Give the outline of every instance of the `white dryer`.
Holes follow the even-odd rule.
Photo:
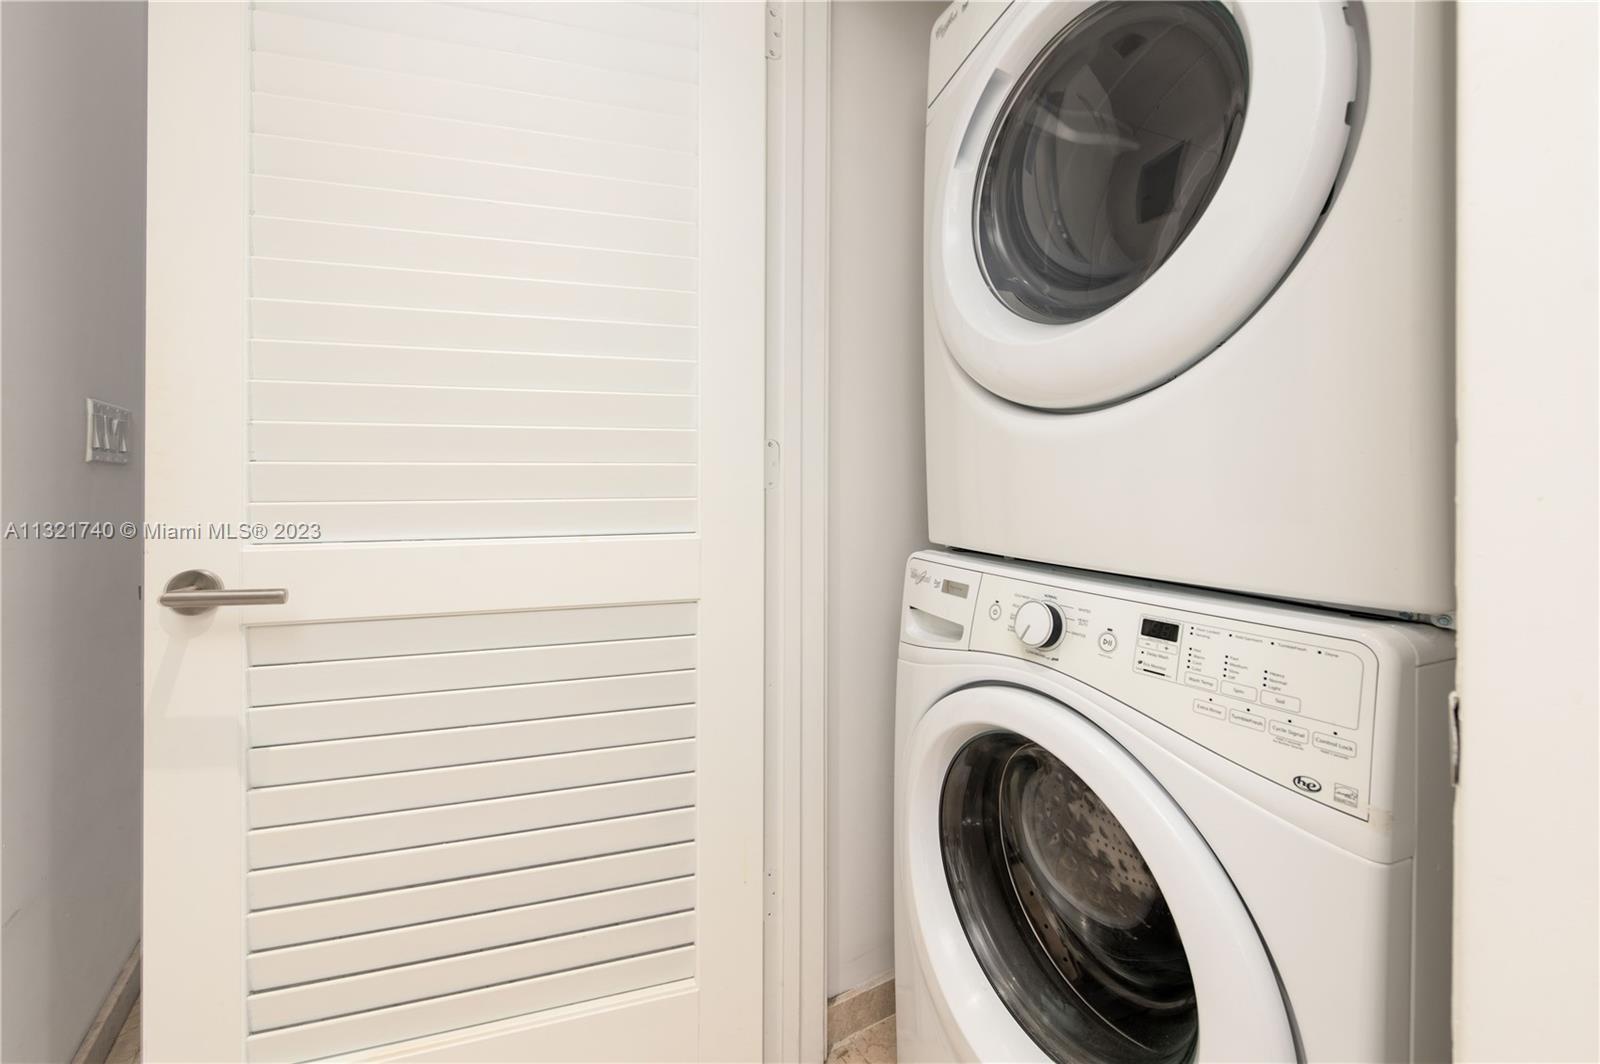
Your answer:
[[[954,3],[933,28],[926,141],[925,326],[929,524],[932,541],[978,552],[1428,619],[1452,611],[1452,42],[1449,4],[1127,1],[1011,3]]]
[[[1098,1064],[1182,1064],[1188,1062],[1449,1060],[1450,794],[1447,703],[1453,675],[1453,640],[1439,629],[1186,591],[1137,581],[925,551],[911,557],[906,574],[897,697],[895,851],[897,1017],[901,1061],[1094,1061]]]

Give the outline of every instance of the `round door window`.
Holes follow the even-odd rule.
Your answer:
[[[980,167],[975,206],[975,242],[980,268],[993,293],[1018,316],[1046,324],[1067,324],[1095,316],[1131,293],[1174,252],[1206,208],[1227,169],[1242,127],[1248,87],[1246,45],[1238,25],[1221,3],[1166,0],[1111,0],[1095,5],[1063,29],[1027,71],[1001,111]]]
[[[1014,733],[996,731],[971,740],[959,751],[945,777],[941,798],[940,833],[946,876],[963,930],[984,972],[1011,1015],[1052,1060],[1176,1064],[1192,1060],[1199,1032],[1195,988],[1181,938],[1159,884],[1116,816],[1081,778],[1042,747]]]

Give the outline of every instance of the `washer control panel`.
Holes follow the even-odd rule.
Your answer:
[[[1375,653],[1361,643],[1100,593],[1052,586],[989,573],[975,573],[922,563],[918,566],[941,580],[970,584],[969,599],[945,614],[960,614],[967,648],[1035,662],[1086,683],[1231,761],[1329,808],[1367,821],[1377,664]],[[929,584],[927,598],[952,601]]]

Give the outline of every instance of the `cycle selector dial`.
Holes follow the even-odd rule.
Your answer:
[[[1027,647],[1037,650],[1047,650],[1059,643],[1064,631],[1063,617],[1058,607],[1039,600],[1029,600],[1019,608],[1014,620],[1013,630],[1019,640]]]

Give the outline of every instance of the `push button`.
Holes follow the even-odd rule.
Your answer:
[[[1266,732],[1266,721],[1258,715],[1242,710],[1230,708],[1228,712],[1228,716],[1231,723],[1258,732]]]
[[[1295,725],[1275,720],[1270,722],[1269,729],[1270,733],[1274,738],[1302,745],[1309,741],[1310,735],[1308,729]]]
[[[1301,703],[1299,698],[1270,691],[1263,691],[1260,700],[1262,704],[1294,713],[1299,711]]]
[[[1353,758],[1357,752],[1357,744],[1353,741],[1343,737],[1330,735],[1323,733],[1316,733],[1313,737],[1313,746],[1326,753],[1343,758]]]

